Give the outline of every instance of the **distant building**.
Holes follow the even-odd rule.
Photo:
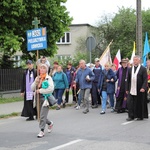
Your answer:
[[[57,53],[58,54],[54,55],[61,59],[64,57],[65,58],[69,57],[73,57],[73,56],[76,52],[76,50],[78,43],[79,38],[82,38],[86,40],[88,36],[92,35],[91,34],[90,29],[92,26],[88,24],[73,24],[69,26],[70,30],[64,33],[64,37],[60,38],[60,39],[57,43],[58,49]]]
[[[85,39],[86,42],[87,37],[90,36],[91,36],[90,28],[93,27],[89,24],[73,24],[69,26],[69,28],[70,30],[65,32],[63,37],[57,42],[56,43],[58,47],[58,50],[56,55],[54,56],[57,57],[60,59],[64,58],[68,58],[73,57],[73,56],[76,52],[76,49],[79,43],[77,41],[81,38]],[[21,60],[22,52],[18,51],[14,56],[13,58],[14,62],[15,60],[14,67],[20,67],[21,63]]]

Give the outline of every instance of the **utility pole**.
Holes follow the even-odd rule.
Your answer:
[[[142,42],[142,22],[141,7],[141,0],[136,0],[136,17],[137,15],[136,19],[137,17],[136,22],[136,50],[138,55],[142,58],[142,49],[143,51]]]

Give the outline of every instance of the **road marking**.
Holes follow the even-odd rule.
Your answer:
[[[135,120],[132,121],[126,122],[125,122],[120,125],[125,125],[135,122]],[[150,117],[150,113],[148,116]]]
[[[125,122],[120,125],[125,125],[135,122],[133,121],[127,121],[129,122]]]
[[[84,141],[81,139],[77,139],[79,140],[75,140],[62,145],[49,149],[47,150],[58,150],[62,148],[66,147],[79,142]]]

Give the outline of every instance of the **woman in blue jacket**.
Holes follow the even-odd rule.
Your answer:
[[[54,90],[55,88],[54,93],[54,95],[57,100],[58,98],[58,103],[57,101],[58,107],[55,109],[58,110],[59,110],[62,102],[62,97],[64,93],[65,90],[69,91],[68,90],[69,86],[66,74],[64,73],[61,66],[58,66],[56,73],[54,74],[52,78],[54,82]]]
[[[106,109],[107,97],[109,96],[111,107],[113,112],[114,106],[114,99],[115,87],[115,83],[117,79],[115,75],[115,74],[110,67],[110,65],[111,64],[107,63],[105,64],[105,68],[102,72],[101,76],[99,77],[98,88],[99,91],[102,97],[102,110],[100,114],[105,114]]]

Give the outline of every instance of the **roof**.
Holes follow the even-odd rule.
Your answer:
[[[87,23],[83,24],[71,24],[70,27],[73,26],[84,26],[93,27],[93,26]]]

